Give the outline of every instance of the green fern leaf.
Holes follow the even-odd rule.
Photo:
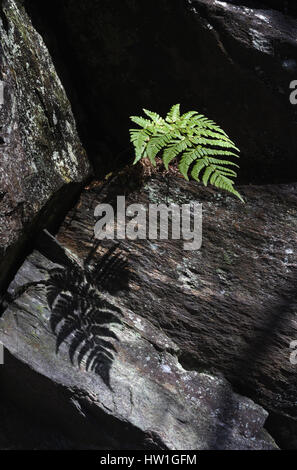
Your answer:
[[[202,146],[200,152],[201,156],[211,156],[209,157],[218,156],[233,156],[237,158],[239,158],[238,154],[235,153],[231,151],[219,150],[218,150],[211,148],[202,148]],[[232,162],[226,161],[224,161],[228,164],[238,165]],[[221,160],[217,159],[218,164]]]
[[[194,166],[191,173],[193,179],[199,182],[200,180],[200,174],[201,172],[208,164],[207,160],[203,159],[200,159]]]
[[[188,181],[190,173],[193,179],[197,181],[201,179],[204,185],[210,184],[220,189],[225,190],[234,195],[243,201],[242,196],[235,190],[233,178],[238,175],[231,167],[239,167],[235,162],[225,159],[229,157],[238,157],[239,150],[226,133],[213,121],[195,111],[190,111],[180,116],[180,104],[175,104],[170,110],[165,119],[156,113],[145,109],[144,112],[149,119],[135,116],[131,116],[131,121],[137,124],[140,128],[130,130],[130,138],[135,150],[135,164],[146,155],[155,166],[157,156],[162,153],[163,162],[166,169],[175,158],[179,159],[178,169]]]
[[[153,128],[153,122],[150,120],[140,117],[134,116],[132,116],[130,117],[131,121],[144,128],[145,129],[151,127]]]
[[[210,177],[214,171],[215,170],[214,167],[210,166],[209,166],[205,169],[202,179],[202,181],[205,186],[207,186],[208,182]]]
[[[232,176],[235,177],[237,176],[237,173],[233,170],[229,168],[224,167],[219,165],[216,165],[215,168],[218,172],[219,170],[221,174],[226,175]]]
[[[150,117],[155,124],[162,125],[162,124],[164,125],[166,124],[164,119],[161,116],[154,112],[144,109],[143,108],[144,113],[149,117]]]
[[[242,197],[235,189],[233,185],[234,184],[232,180],[223,175],[218,175],[215,186],[218,188],[225,190],[235,195],[243,202],[244,202],[243,198]]]
[[[193,116],[199,114],[195,111],[191,111],[184,114],[180,117],[181,122],[184,124],[186,124],[191,120],[193,126],[194,124]]]
[[[144,130],[142,130],[135,132],[131,132],[131,141],[133,142],[135,149],[135,157],[134,164],[138,162],[143,156],[146,148],[146,145],[149,139],[149,137],[148,133]]]
[[[167,144],[170,139],[171,138],[167,135],[164,135],[160,136],[155,136],[150,139],[147,146],[146,151],[149,158],[151,162],[155,167],[156,164],[155,159],[157,155]]]
[[[195,160],[200,157],[199,151],[200,149],[198,148],[196,149],[190,149],[185,152],[184,153],[179,164],[179,169],[182,175],[188,180],[188,175],[189,169],[192,164]]]
[[[201,136],[212,137],[216,139],[221,140],[228,142],[230,142],[234,147],[235,145],[228,137],[224,135],[209,129],[203,128],[196,128],[194,132]]]
[[[239,151],[239,150],[235,145],[228,141],[212,139],[205,138],[203,137],[199,137],[198,139],[197,137],[196,143],[199,145],[208,145],[225,148],[231,148],[235,150]]]
[[[173,106],[167,115],[166,120],[167,122],[171,123],[175,123],[180,117],[180,104],[177,104]]]
[[[164,151],[163,156],[163,161],[166,169],[168,170],[169,163],[188,147],[188,143],[189,144],[187,140],[182,140],[182,141],[175,143],[172,144]]]

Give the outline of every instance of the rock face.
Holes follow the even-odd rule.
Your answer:
[[[70,105],[41,36],[35,31],[24,9],[16,0],[2,0],[0,6],[0,78],[4,85],[4,102],[0,107],[0,276],[0,290],[7,281],[11,270],[24,249],[24,245],[36,230],[56,219],[57,215],[68,209],[70,202],[77,193],[90,171],[89,163],[78,137]]]
[[[185,369],[209,370],[222,373],[240,393],[247,395],[270,412],[271,431],[282,445],[291,448],[297,447],[296,436],[296,366],[290,362],[290,344],[297,339],[296,322],[296,250],[297,190],[296,185],[254,187],[250,186],[240,188],[247,202],[243,205],[232,198],[178,178],[166,180],[159,178],[151,180],[140,190],[131,187],[131,181],[136,181],[136,176],[125,173],[106,186],[95,188],[83,194],[77,207],[69,216],[59,234],[59,241],[80,259],[87,259],[90,266],[97,263],[103,249],[89,243],[94,227],[94,208],[101,202],[115,203],[117,194],[129,194],[126,203],[159,203],[176,202],[180,204],[195,201],[203,203],[203,245],[200,251],[184,251],[182,241],[120,241],[121,250],[128,260],[130,274],[129,287],[125,286],[124,277],[117,294],[123,304],[136,314],[149,320],[171,338],[180,347],[179,360]]]
[[[37,414],[49,418],[82,448],[199,450],[204,449],[277,449],[275,443],[263,428],[268,413],[250,400],[234,393],[225,379],[205,372],[186,371],[177,360],[178,348],[174,342],[145,318],[147,308],[154,308],[149,298],[143,300],[142,317],[127,308],[121,298],[108,293],[120,289],[119,277],[128,276],[129,267],[113,247],[98,263],[94,272],[87,260],[73,254],[48,235],[41,240],[39,249],[26,260],[9,288],[10,302],[0,322],[0,341],[6,346],[5,365],[1,370],[2,391],[12,397],[17,397],[23,408],[33,406]]]
[[[0,300],[0,341],[5,347],[5,366],[0,368],[0,400],[9,398],[31,412],[33,402],[36,421],[32,434],[34,439],[59,440],[61,448],[130,449],[256,449],[297,448],[296,357],[293,347],[296,342],[297,184],[240,187],[247,203],[243,205],[232,197],[165,173],[146,178],[140,165],[91,184],[83,192],[77,205],[68,215],[55,238],[45,230],[30,251],[30,240],[46,226],[51,231],[77,195],[91,170],[78,136],[70,105],[43,40],[35,30],[20,1],[2,0],[0,4],[0,79],[4,84],[4,103],[0,105],[0,294],[9,283],[9,289]],[[152,105],[161,113],[179,100],[185,108],[196,108],[221,124],[242,149],[242,181],[291,181],[296,159],[296,109],[289,103],[289,84],[297,75],[296,48],[297,29],[296,10],[284,2],[185,0],[177,2],[93,1],[43,1],[43,15],[36,0],[24,1],[52,53],[71,98],[82,134],[100,173],[119,165],[120,158],[107,158],[123,148],[129,125],[128,116]],[[185,251],[183,240],[111,240],[99,242],[94,238],[94,210],[99,203],[110,203],[115,209],[118,195],[126,194],[126,205],[203,202],[203,245],[199,251]],[[0,447],[14,447],[3,426],[0,433]],[[0,414],[7,423],[5,411],[0,405]],[[13,420],[19,414],[11,408]],[[57,434],[46,429],[49,423]]]
[[[290,15],[296,18],[297,14],[297,7],[295,3],[289,0],[259,0],[261,1],[253,0],[230,0],[225,3],[244,6],[251,8],[260,8],[264,10],[272,9],[277,10],[287,15]]]
[[[181,102],[183,110],[197,109],[219,123],[237,143],[242,152],[240,177],[242,182],[261,182],[276,183],[292,181],[292,168],[296,169],[296,153],[297,107],[290,104],[290,82],[297,79],[297,23],[295,2],[275,1],[234,1],[192,0],[145,2],[126,0],[119,2],[107,0],[78,2],[74,0],[63,2],[56,0],[27,0],[26,5],[38,29],[43,35],[69,90],[84,139],[101,170],[117,166],[120,158],[130,158],[129,151],[121,157],[116,155],[128,147],[129,116],[141,113],[143,107],[165,113],[173,103]],[[107,145],[106,151],[97,152],[104,140]]]

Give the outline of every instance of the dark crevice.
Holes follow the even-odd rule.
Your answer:
[[[49,442],[46,448],[51,449],[70,448],[71,444],[73,449],[89,449],[129,450],[133,449],[138,450],[151,449],[150,432],[143,431],[127,421],[123,421],[102,410],[90,400],[87,394],[80,394],[60,384],[54,383],[48,378],[40,374],[5,350],[5,368],[0,368],[1,388],[1,402],[6,401],[20,408],[24,416],[28,416],[28,423],[33,425],[29,428],[34,432],[34,436],[28,435],[28,448],[31,448],[35,435],[34,431],[39,427],[46,430],[51,437],[51,429],[55,430],[52,437],[61,438],[59,445]],[[26,433],[20,431],[20,442],[25,441]],[[18,422],[14,428],[12,422],[10,432],[18,432]],[[42,448],[43,442],[37,442],[35,449]],[[161,443],[156,443],[156,448],[160,448]]]
[[[1,261],[0,282],[0,295],[5,295],[7,289],[9,285],[27,257],[35,247],[36,240],[42,230],[46,228],[53,234],[56,234],[66,215],[75,205],[83,188],[83,184],[69,184],[56,193],[47,203],[30,224],[26,227],[24,232],[16,244],[10,247],[6,252]]]
[[[0,318],[1,318],[8,306],[12,303],[13,300],[7,291],[6,293],[1,296],[0,297]]]
[[[121,151],[123,151],[120,147],[114,148],[114,142],[105,125],[105,118],[102,109],[107,98],[103,96],[101,106],[98,107],[95,115],[89,111],[90,102],[88,102],[89,90],[91,78],[86,77],[84,67],[80,62],[77,57],[70,37],[67,33],[67,22],[65,25],[64,8],[63,3],[59,0],[45,1],[40,6],[40,1],[30,0],[25,0],[25,6],[37,31],[42,34],[44,40],[50,52],[56,68],[71,103],[76,122],[79,135],[90,159],[95,167],[96,175],[100,177],[106,174],[111,170],[116,168],[112,161],[122,159]]]
[[[8,32],[9,28],[9,24],[6,16],[3,10],[3,0],[0,0],[0,19],[2,20],[3,26],[5,31]]]
[[[280,70],[281,59],[260,53],[256,48],[243,45],[234,31],[234,36],[228,37],[228,24],[224,23],[223,28],[215,24],[216,13],[211,19],[205,14],[206,4],[187,0],[150,2],[126,0],[119,2],[88,0],[83,2],[52,0],[26,0],[25,5],[35,27],[42,36],[49,50],[72,105],[80,137],[95,168],[96,175],[100,177],[132,161],[133,148],[129,144],[129,116],[141,114],[143,108],[153,109],[164,115],[172,104],[181,102],[183,110],[196,109],[219,123],[241,149],[240,169],[237,180],[239,184],[286,183],[295,178],[292,169],[296,164],[294,131],[295,111],[289,100],[289,71]],[[273,8],[282,2],[256,2],[236,1],[230,3],[243,6],[248,4],[257,8]],[[295,53],[285,42],[281,47],[283,60]],[[278,10],[294,14],[294,7],[284,2]],[[207,28],[207,18],[218,34]],[[259,75],[257,65],[264,69],[264,75]],[[183,31],[182,35],[176,41],[176,31]],[[288,89],[286,97],[280,89]]]
[[[0,419],[1,423],[0,438],[0,450],[32,450],[32,449],[47,450],[55,449],[60,450],[70,450],[76,447],[74,443],[61,432],[57,425],[45,424],[43,420],[39,418],[36,413],[33,417],[32,412],[26,413],[21,405],[11,402],[10,398],[3,393],[2,381],[1,383],[0,398]]]
[[[296,450],[297,446],[297,431],[296,433],[297,425],[297,421],[293,421],[289,417],[285,415],[281,415],[272,411],[271,410],[264,426],[268,433],[272,436],[279,447],[284,450]]]

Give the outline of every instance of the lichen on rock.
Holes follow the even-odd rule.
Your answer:
[[[35,30],[21,3],[14,0],[2,0],[0,7],[0,78],[4,86],[4,104],[0,106],[1,139],[0,150],[0,259],[1,266],[0,286],[9,272],[16,255],[13,251],[22,237],[29,237],[24,232],[33,231],[39,226],[33,222],[42,212],[45,206],[61,190],[68,186],[67,195],[54,210],[58,213],[75,193],[75,187],[84,181],[90,172],[90,168],[86,154],[80,142],[70,104],[47,49],[41,37]]]

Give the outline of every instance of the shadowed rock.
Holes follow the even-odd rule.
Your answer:
[[[145,318],[147,311],[155,308],[148,297],[143,299],[143,316],[136,315],[109,294],[98,291],[89,281],[90,275],[81,273],[81,259],[73,258],[70,251],[63,251],[74,270],[54,262],[55,257],[49,248],[54,241],[50,239],[47,257],[36,250],[25,262],[9,288],[11,301],[0,322],[0,341],[6,346],[6,363],[1,372],[3,392],[19,402],[25,410],[34,402],[34,407],[45,420],[50,420],[81,448],[136,449],[273,449],[277,446],[263,428],[267,415],[266,411],[248,399],[235,394],[225,379],[211,374],[185,370],[177,360],[178,348],[164,333]]]
[[[109,292],[115,292],[112,286],[100,289],[100,277],[94,277],[94,263],[116,251],[108,245],[94,245],[92,207],[105,194],[91,190],[84,193],[80,202],[60,232],[59,243],[49,235],[44,235],[37,250],[26,260],[9,288],[10,302],[0,321],[0,340],[11,354],[6,354],[7,362],[2,371],[3,389],[12,398],[18,401],[18,391],[22,382],[22,402],[28,406],[34,401],[36,409],[48,416],[83,448],[91,446],[120,449],[274,449],[275,444],[263,428],[267,415],[266,411],[248,399],[235,394],[224,378],[208,372],[206,367],[198,372],[184,369],[177,357],[184,355],[184,348],[189,347],[194,360],[203,353],[203,344],[194,344],[197,320],[192,312],[192,323],[186,327],[184,309],[192,294],[174,278],[182,268],[175,267],[184,259],[180,243],[122,242],[120,250],[121,256],[125,255],[128,264],[127,283],[112,296]],[[148,187],[137,195],[142,198],[147,198]],[[92,249],[92,264],[85,263]],[[191,190],[200,193],[199,186],[190,186]],[[212,347],[210,337],[204,347]],[[169,275],[173,267],[174,273],[170,283]],[[233,208],[242,207],[232,200]],[[77,214],[84,223],[77,224]],[[199,295],[195,304],[199,312]],[[221,202],[213,202],[214,209]],[[150,185],[155,197],[159,196]],[[158,189],[162,194],[162,181]],[[175,336],[175,343],[169,336]],[[167,334],[162,331],[165,326]]]
[[[40,227],[49,226],[57,221],[71,206],[90,170],[87,158],[78,137],[71,107],[42,38],[34,29],[30,20],[20,2],[11,0],[2,0],[0,6],[0,62],[1,74],[0,78],[4,85],[4,102],[0,107],[0,290],[8,281],[27,248],[26,243],[31,241],[33,236]]]
[[[249,396],[270,412],[269,425],[282,444],[290,448],[297,447],[296,437],[296,393],[297,383],[296,366],[290,362],[290,344],[297,339],[296,317],[297,293],[297,240],[296,235],[297,205],[297,184],[277,186],[248,186],[239,188],[246,201],[244,205],[228,195],[179,178],[166,178],[158,177],[143,183],[142,189],[131,189],[126,201],[127,205],[134,202],[146,204],[175,202],[179,204],[195,201],[203,203],[203,245],[200,251],[184,251],[182,240],[172,241],[137,240],[121,242],[121,251],[129,261],[130,289],[118,292],[118,301],[163,330],[180,348],[180,361],[186,369],[219,371],[243,394]],[[107,186],[94,188],[83,194],[77,207],[68,217],[58,236],[59,240],[77,256],[84,258],[90,250],[90,237],[95,224],[94,209],[101,202],[113,201],[113,195],[127,193],[127,179],[124,173]],[[94,254],[94,261],[104,253],[104,244]]]

